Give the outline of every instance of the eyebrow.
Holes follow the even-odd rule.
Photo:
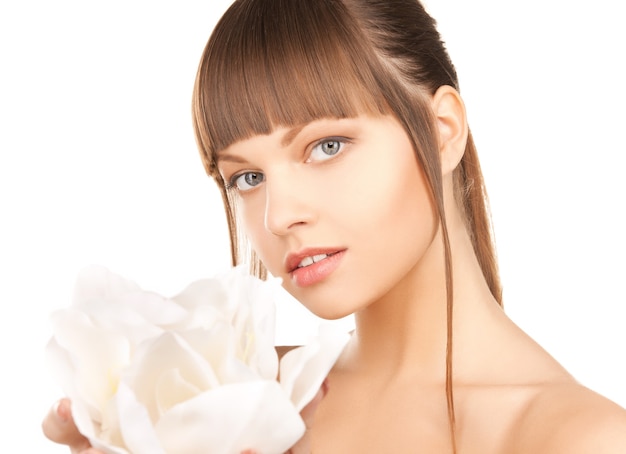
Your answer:
[[[216,156],[216,160],[217,162],[221,161],[225,161],[244,164],[248,161],[236,155],[232,155],[222,152],[218,152]]]
[[[304,128],[307,124],[301,124],[290,129],[285,133],[281,141],[281,146],[284,147],[289,146],[298,135]]]
[[[285,147],[289,146],[306,126],[306,124],[302,124],[289,129],[283,136],[280,142],[281,147]],[[216,161],[225,161],[244,164],[247,163],[246,159],[236,155],[232,155],[221,151],[217,152]]]

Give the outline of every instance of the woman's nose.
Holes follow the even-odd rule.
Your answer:
[[[292,173],[288,175],[275,176],[265,182],[265,194],[266,198],[264,224],[266,229],[272,233],[280,236],[285,235],[291,232],[297,227],[311,224],[315,219],[314,201],[310,199],[312,194],[311,188],[307,188],[301,179],[299,182],[296,174]]]

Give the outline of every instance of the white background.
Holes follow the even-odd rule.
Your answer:
[[[228,266],[226,233],[216,186],[204,175],[193,139],[190,117],[191,90],[199,55],[226,1],[128,1],[13,0],[0,3],[0,285],[1,431],[3,444],[14,452],[67,452],[46,442],[40,434],[39,422],[60,392],[49,375],[42,351],[50,335],[48,313],[68,304],[77,270],[90,263],[102,264],[152,290],[172,296],[194,279],[210,276]],[[625,103],[624,34],[622,9],[612,0],[583,1],[531,0],[523,3],[498,0],[428,0],[457,67],[490,193],[508,314],[585,384],[625,406],[626,297],[623,288],[626,255],[623,174]],[[299,342],[316,324],[296,314],[292,300],[284,299],[280,336],[286,342]]]

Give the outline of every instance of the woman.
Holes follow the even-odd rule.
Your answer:
[[[331,373],[314,415],[308,415],[310,429],[296,452],[426,452],[529,453],[626,452],[626,410],[583,387],[504,314],[481,172],[461,99],[456,74],[432,20],[416,0],[251,0],[235,2],[218,24],[206,48],[197,75],[193,107],[196,135],[205,167],[221,188],[231,231],[233,263],[249,260],[255,274],[283,277],[284,287],[316,315],[331,319],[355,313],[356,331]],[[73,430],[66,402],[44,422],[48,436],[80,452],[89,447]],[[59,413],[65,417],[67,429],[57,424]]]

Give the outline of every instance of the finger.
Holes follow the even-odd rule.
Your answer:
[[[71,449],[72,453],[77,453],[90,448],[90,444],[84,436],[80,434],[74,423],[71,413],[71,407],[69,399],[62,399],[54,405],[42,423],[42,429],[46,437],[56,443],[68,445]]]

